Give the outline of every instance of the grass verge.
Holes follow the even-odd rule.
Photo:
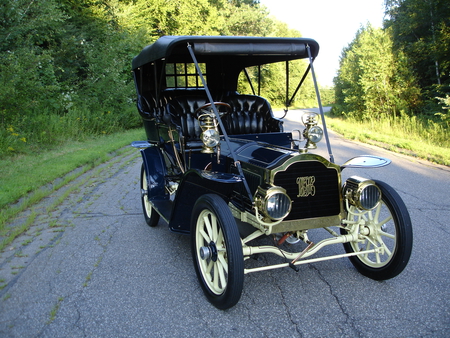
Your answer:
[[[362,122],[327,116],[327,125],[334,131],[342,135],[346,138],[377,146],[383,148],[399,153],[427,160],[442,165],[450,166],[450,138],[444,129],[433,134],[442,134],[439,141],[430,137],[432,131],[425,128],[419,129],[415,128],[411,128],[411,123],[401,124],[403,123],[394,124],[389,121],[372,121]]]
[[[88,170],[118,155],[123,147],[130,144],[133,140],[146,139],[142,129],[138,129],[95,138],[81,143],[70,143],[55,150],[29,155],[23,155],[0,161],[0,204],[0,235],[4,230],[5,224],[20,212],[27,209],[54,191],[67,184]],[[41,187],[51,184],[50,188],[45,189]],[[78,168],[77,172],[72,172]]]

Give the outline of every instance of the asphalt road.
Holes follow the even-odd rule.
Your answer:
[[[0,260],[0,337],[9,337],[448,337],[450,330],[449,254],[450,232],[448,225],[450,217],[450,169],[387,152],[377,148],[347,141],[331,133],[336,162],[341,163],[355,155],[370,154],[391,158],[392,164],[384,168],[365,170],[344,170],[344,178],[354,174],[385,181],[398,191],[408,208],[413,222],[414,243],[411,261],[402,274],[388,281],[377,282],[360,275],[346,258],[300,266],[298,274],[291,269],[281,269],[245,275],[244,290],[240,302],[233,308],[226,311],[218,310],[208,303],[197,281],[190,252],[189,237],[171,233],[163,220],[155,229],[146,226],[141,210],[138,183],[141,161],[137,150],[131,149],[125,154],[87,173],[75,182],[57,192],[19,218],[18,224],[34,218],[32,228],[2,252]],[[340,244],[325,248],[324,253],[337,254],[345,252]],[[268,261],[279,261],[278,257],[264,257]],[[286,121],[287,130],[292,125]]]

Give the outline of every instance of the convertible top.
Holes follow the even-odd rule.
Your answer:
[[[308,58],[307,46],[310,47],[311,55],[314,59],[318,54],[319,50],[319,44],[314,39],[300,38],[251,37],[232,36],[163,36],[154,43],[144,48],[132,61],[132,68],[133,70],[148,63],[163,59],[168,59],[172,62],[191,62],[192,60],[186,47],[190,44],[199,60],[206,62],[210,57],[226,56],[229,61],[233,62],[237,59],[245,60],[245,66],[249,66],[274,62]]]

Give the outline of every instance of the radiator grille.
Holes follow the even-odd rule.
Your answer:
[[[285,170],[277,173],[274,178],[274,185],[283,187],[287,192],[292,201],[292,210],[285,220],[290,220],[321,217],[336,215],[340,213],[340,190],[338,172],[333,168],[328,168],[320,162],[314,161],[303,161],[294,163]],[[307,178],[311,184],[306,190],[306,193],[299,190],[299,182],[303,180],[297,178]],[[298,197],[298,195],[307,195],[303,197]]]
[[[236,184],[235,187],[235,194],[233,199],[233,203],[239,208],[247,209],[248,210],[252,210],[252,205],[248,196],[248,194],[243,184]],[[244,176],[246,180],[252,196],[256,191],[259,185],[260,186],[262,181],[261,176],[250,172],[246,170],[243,170]],[[231,172],[239,176],[239,172],[236,167],[232,167]]]
[[[253,173],[246,170],[243,170],[244,176],[246,180],[250,190],[253,194],[255,193],[257,189],[261,184],[261,176]],[[239,175],[239,172],[237,168],[233,167],[231,169],[231,173],[238,175]],[[241,191],[246,195],[245,190]]]

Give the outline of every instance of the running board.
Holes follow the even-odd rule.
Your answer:
[[[157,213],[168,223],[169,223],[172,214],[173,202],[170,200],[165,199],[167,200],[154,200],[150,201],[150,202]]]

